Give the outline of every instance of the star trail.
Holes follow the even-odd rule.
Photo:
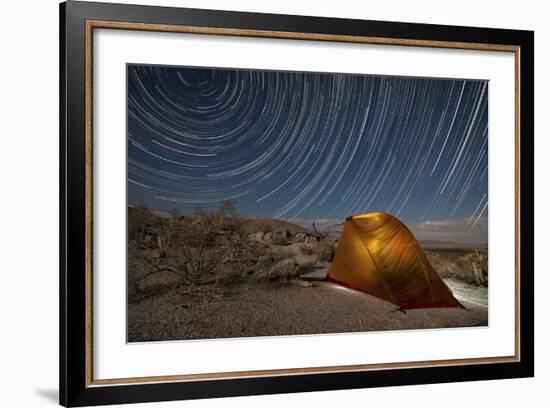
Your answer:
[[[130,205],[142,204],[159,211],[176,208],[185,213],[197,207],[214,208],[223,200],[234,200],[240,213],[250,217],[271,217],[289,220],[341,219],[354,214],[376,211],[391,213],[411,225],[446,220],[463,220],[466,233],[485,223],[488,209],[488,81],[460,80],[322,73],[288,72],[236,69],[170,67],[139,65],[127,65],[128,201]]]

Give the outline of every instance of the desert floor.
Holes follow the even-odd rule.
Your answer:
[[[129,316],[128,339],[133,342],[174,340],[310,334],[415,329],[486,326],[488,321],[486,288],[474,288],[452,279],[445,280],[465,309],[449,308],[414,309],[404,312],[398,311],[396,306],[365,293],[346,288],[333,283],[316,280],[318,276],[312,276],[313,280],[293,282],[258,282],[238,285],[221,299],[208,302],[188,301],[188,296],[175,290],[159,296],[151,297],[129,305]]]

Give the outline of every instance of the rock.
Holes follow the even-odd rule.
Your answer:
[[[290,237],[292,236],[288,230],[284,229],[280,230],[278,230],[273,232],[270,237],[271,241],[274,243],[279,245],[287,243]]]
[[[321,250],[318,255],[318,261],[325,262],[331,262],[334,256],[335,252],[334,248],[331,246],[326,246],[321,249]]]
[[[305,245],[312,245],[318,242],[316,238],[316,237],[307,235],[309,236],[306,236],[304,241]]]
[[[307,281],[302,279],[298,279],[296,282],[300,287],[309,288],[313,287],[313,283],[311,281]]]
[[[263,241],[264,239],[264,234],[265,236],[264,232],[260,231],[258,232],[256,232],[255,237],[256,240],[259,241]]]
[[[289,231],[285,229],[280,230],[276,231],[276,234],[283,238],[287,239],[290,238],[291,235]]]
[[[195,272],[195,268],[194,267],[191,263],[187,262],[185,265],[186,271],[191,274]]]
[[[288,281],[293,280],[299,277],[302,271],[302,267],[298,264],[292,259],[287,259],[278,263],[272,267],[269,271],[267,275],[270,280],[286,280]]]
[[[304,242],[308,236],[308,234],[303,232],[299,232],[301,233],[297,233],[294,237],[294,242]]]
[[[264,239],[265,241],[269,241],[272,240],[273,236],[273,233],[272,232],[268,232],[264,234]]]

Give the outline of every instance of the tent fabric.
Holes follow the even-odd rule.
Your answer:
[[[414,236],[403,223],[391,215],[383,213],[371,213],[350,217],[346,220],[335,256],[330,267],[327,279],[332,281],[370,294],[390,302],[404,309],[432,307],[462,307],[446,284],[442,281],[429,262]]]

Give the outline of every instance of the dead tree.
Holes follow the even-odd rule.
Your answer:
[[[331,232],[336,228],[343,225],[343,223],[339,223],[330,225],[326,227],[321,231],[318,230],[315,224],[315,221],[313,221],[312,224],[314,232],[314,236],[317,241],[320,241],[326,239],[330,233]]]

